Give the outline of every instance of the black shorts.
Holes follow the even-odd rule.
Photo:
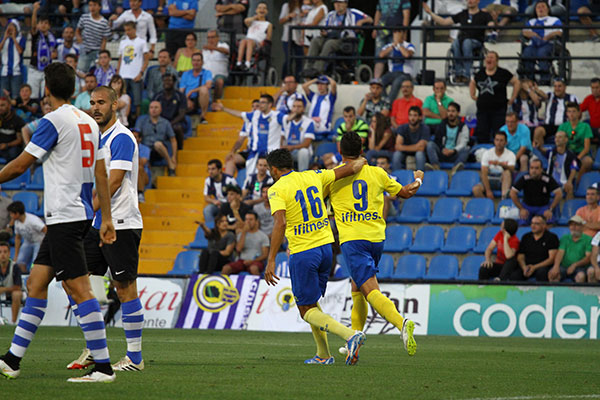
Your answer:
[[[45,265],[52,267],[55,272],[56,281],[73,279],[88,274],[84,249],[84,239],[91,225],[91,220],[81,221],[55,224],[47,226],[47,232],[42,242],[34,264]]]
[[[557,130],[558,132],[558,126],[554,125],[549,125],[545,124],[543,125],[542,125],[546,133],[544,140],[545,143],[554,143],[554,135],[555,137]]]
[[[126,229],[117,231],[117,239],[114,243],[109,245],[105,244],[101,247],[99,246],[100,240],[99,232],[96,228],[91,228],[86,236],[84,241],[85,247],[85,254],[89,273],[93,275],[104,276],[108,268],[110,268],[112,278],[117,281],[131,281],[137,278],[139,255],[139,247],[142,229]]]

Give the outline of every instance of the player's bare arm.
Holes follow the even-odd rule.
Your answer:
[[[341,179],[355,174],[361,170],[363,166],[367,164],[367,160],[363,157],[360,157],[355,160],[348,162],[342,166],[338,168],[334,169],[335,175],[335,180]]]
[[[264,277],[267,284],[275,286],[280,278],[275,275],[275,259],[278,251],[282,245],[286,226],[285,210],[278,210],[273,215],[274,221],[274,225],[272,233],[267,265],[265,269]]]
[[[24,151],[19,155],[19,156],[10,162],[6,165],[0,171],[0,184],[11,180],[23,174],[37,159],[32,155]]]
[[[96,188],[102,216],[102,221],[100,229],[100,237],[103,243],[110,244],[116,240],[116,234],[114,226],[112,222],[112,218],[110,202],[111,197],[109,193],[108,179],[107,177],[105,164],[103,160],[98,160],[100,161],[95,163],[95,174]]]
[[[414,175],[415,181],[408,185],[402,187],[399,193],[398,191],[397,197],[406,199],[414,196],[420,187],[421,186],[424,175],[423,171],[418,170],[414,171]]]

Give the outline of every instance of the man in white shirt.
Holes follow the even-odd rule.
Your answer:
[[[291,112],[285,117],[283,127],[284,130],[283,135],[287,145],[281,146],[287,149],[292,153],[292,156],[298,165],[297,171],[300,172],[307,170],[312,156],[312,149],[311,145],[313,140],[315,140],[315,124],[313,120],[304,115],[304,102],[300,99],[294,100]]]
[[[73,27],[68,26],[64,28],[62,34],[62,38],[57,40],[58,45],[57,48],[57,60],[60,62],[65,62],[65,57],[69,54],[73,54],[79,56],[80,52],[80,48],[78,44],[74,42],[75,31]]]
[[[43,221],[38,217],[30,213],[26,213],[24,204],[20,201],[14,201],[7,208],[11,218],[11,224],[14,228],[15,240],[15,253],[14,258],[22,272],[27,273],[31,264],[36,258],[42,241],[45,235],[47,228]]]
[[[125,81],[133,101],[133,105],[136,109],[136,116],[140,116],[143,84],[143,75],[148,65],[150,54],[148,50],[148,45],[145,39],[137,37],[136,28],[136,23],[132,21],[126,21],[124,27],[126,37],[121,40],[119,48],[119,55],[120,55],[117,72]]]
[[[157,42],[157,33],[153,18],[151,14],[141,9],[142,1],[140,0],[130,0],[130,9],[125,11],[120,15],[113,14],[109,19],[109,23],[112,25],[112,29],[116,29],[125,23],[125,22],[132,21],[136,23],[136,29],[137,37],[141,38],[150,43],[150,52],[152,56],[154,56],[155,46]]]
[[[219,34],[218,30],[214,29],[207,32],[207,44],[203,46],[202,51],[204,63],[204,68],[208,70],[212,73],[213,77],[214,98],[218,99],[222,98],[224,86],[228,76],[229,64],[229,55],[230,49],[227,43],[219,41]]]
[[[498,131],[494,137],[494,147],[489,149],[484,152],[481,160],[481,183],[476,184],[473,188],[473,195],[476,197],[486,197],[493,200],[494,198],[493,190],[501,189],[501,198],[505,199],[509,192],[512,180],[512,174],[515,168],[516,160],[515,154],[506,148],[507,140],[506,132]]]

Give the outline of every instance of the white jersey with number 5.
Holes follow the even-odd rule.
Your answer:
[[[45,185],[44,196],[45,218],[47,225],[87,220],[91,220],[93,216],[92,199],[92,189],[94,182],[95,162],[104,158],[103,153],[99,148],[100,142],[99,127],[93,118],[70,104],[65,104],[54,111],[45,115],[40,122],[25,150],[36,158],[43,159],[43,169]]]

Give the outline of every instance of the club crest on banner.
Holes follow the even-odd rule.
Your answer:
[[[294,307],[295,303],[295,298],[290,287],[286,287],[278,292],[276,299],[277,303],[283,311],[288,311]]]
[[[217,313],[239,301],[240,296],[239,292],[233,284],[228,276],[214,275],[206,275],[198,279],[194,287],[194,298],[199,308],[208,312]]]

